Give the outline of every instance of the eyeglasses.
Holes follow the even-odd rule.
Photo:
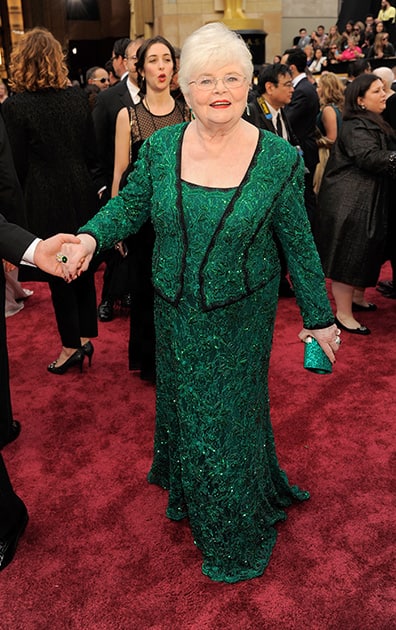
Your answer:
[[[281,83],[282,82],[278,82],[277,84],[274,84],[278,87],[284,87],[282,86],[289,88],[293,87],[293,85],[292,81],[288,81]]]
[[[137,56],[136,55],[132,55],[128,57],[124,57],[124,59],[128,61],[129,60],[137,60]]]
[[[104,78],[105,77],[101,78],[94,78],[91,80],[96,81],[97,81],[103,84],[106,82],[109,82],[109,78]]]
[[[194,81],[190,81],[188,85],[195,84],[198,89],[205,91],[210,91],[214,89],[217,85],[218,81],[221,80],[225,88],[230,89],[234,89],[238,88],[242,86],[246,80],[246,77],[236,74],[228,74],[221,78],[218,78],[203,76]]]

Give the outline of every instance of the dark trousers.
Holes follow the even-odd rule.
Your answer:
[[[13,419],[12,414],[11,399],[9,383],[9,369],[7,345],[5,311],[5,281],[3,267],[0,260],[0,445],[4,443],[8,442],[10,428]]]
[[[96,308],[96,295],[94,279],[94,274],[90,269],[77,279],[70,283],[66,283],[62,278],[52,277],[48,280],[58,328],[63,346],[70,348],[79,348],[81,344],[80,338],[92,338],[97,336],[98,330]]]
[[[0,539],[9,534],[12,529],[16,526],[19,521],[22,509],[23,509],[23,503],[15,493],[9,478],[3,459],[0,453]]]
[[[103,275],[103,281],[101,298],[101,302],[109,302],[113,304],[116,300],[125,296],[130,291],[129,282],[129,266],[127,260],[121,257],[120,253],[114,248],[102,252],[95,257],[90,266],[95,272],[104,261],[105,269]]]
[[[142,227],[137,234],[129,238],[127,242],[129,251],[128,255],[131,296],[129,354],[129,369],[140,369],[142,377],[152,378],[155,374],[155,339],[154,316],[154,292],[152,282],[152,256],[154,241],[154,228],[149,220]]]

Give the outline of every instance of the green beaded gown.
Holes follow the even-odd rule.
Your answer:
[[[255,155],[241,185],[234,189],[206,188],[180,181],[181,147],[185,124],[156,132],[143,146],[136,168],[123,191],[81,230],[94,235],[101,250],[134,231],[150,215],[157,235],[153,259],[153,282],[156,290],[155,315],[157,338],[157,397],[154,460],[147,479],[169,491],[167,517],[176,520],[188,517],[196,545],[203,553],[203,573],[215,581],[235,582],[261,575],[268,563],[276,538],[275,522],[286,519],[285,508],[293,502],[308,499],[308,493],[290,485],[278,463],[270,420],[267,376],[279,287],[279,261],[273,237],[275,232],[283,245],[305,326],[309,328],[329,326],[333,321],[320,265],[303,204],[303,165],[294,148],[273,134],[261,131]]]

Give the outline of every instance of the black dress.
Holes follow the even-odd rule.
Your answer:
[[[13,153],[17,173],[24,193],[27,228],[44,239],[59,232],[76,233],[79,227],[94,214],[97,208],[97,192],[101,185],[100,175],[96,171],[96,143],[90,109],[86,95],[78,87],[57,90],[51,89],[19,93],[9,98],[3,105],[2,110]],[[89,272],[78,280],[68,285],[62,279],[35,273],[35,279],[48,281],[51,289],[57,322],[63,345],[72,348],[80,346],[80,337],[92,337],[97,335],[96,301],[93,273]],[[97,177],[96,186],[93,177]]]
[[[375,286],[384,258],[387,234],[388,194],[390,176],[396,176],[396,152],[388,150],[387,138],[384,132],[376,123],[363,116],[344,121],[329,158],[323,178],[318,200],[319,210],[316,223],[315,236],[325,275],[333,280],[357,287]]]
[[[151,221],[147,221],[138,232],[127,240],[129,251],[129,270],[130,288],[132,299],[130,314],[130,334],[128,350],[129,360],[129,369],[140,369],[140,375],[143,380],[155,381],[155,339],[154,316],[154,293],[151,280],[152,254],[154,243],[154,232]],[[190,120],[190,111],[187,105],[181,101],[175,101],[174,109],[168,114],[160,116],[154,115],[148,110],[143,102],[129,109],[130,119],[130,164],[120,183],[120,189],[125,185],[128,175],[133,169],[138,156],[139,150],[145,140],[153,134],[156,130]]]

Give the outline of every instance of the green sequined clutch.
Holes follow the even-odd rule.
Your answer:
[[[304,361],[304,368],[313,372],[320,374],[328,374],[332,372],[332,366],[331,362],[318,343],[313,337],[309,337],[305,340]]]

